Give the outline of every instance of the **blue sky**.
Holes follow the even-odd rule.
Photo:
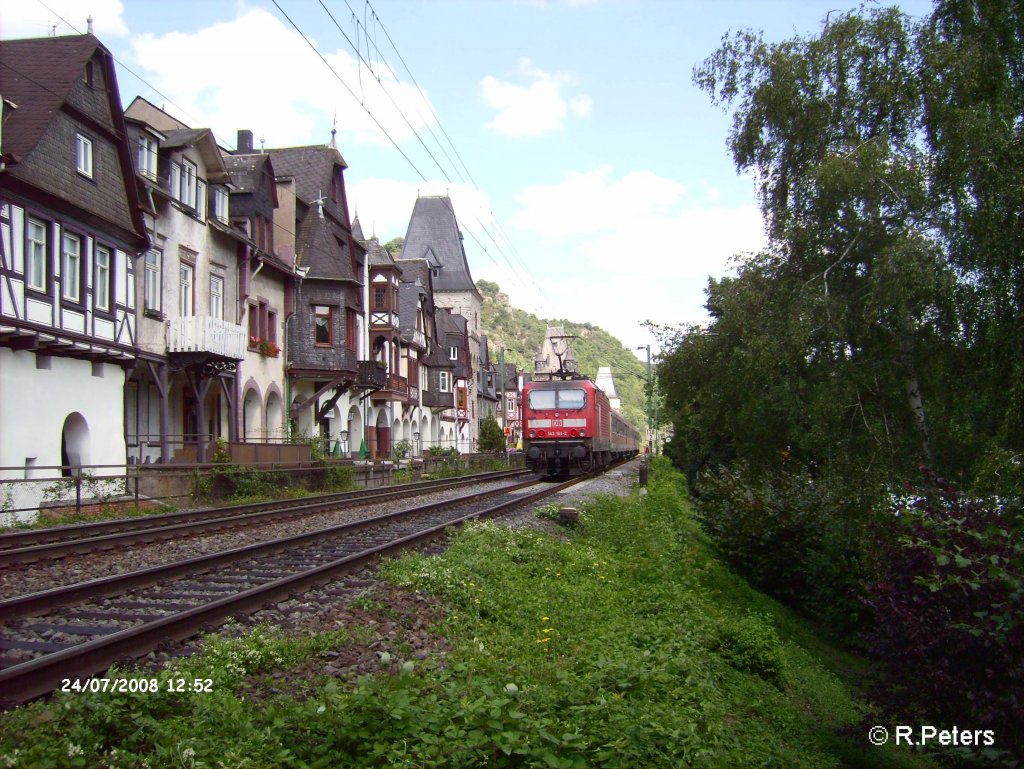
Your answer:
[[[382,242],[404,235],[416,194],[450,194],[455,204],[474,278],[497,281],[516,306],[541,315],[601,325],[631,347],[654,342],[642,321],[671,324],[704,320],[703,293],[708,277],[726,274],[732,256],[758,249],[764,237],[750,177],[738,176],[724,144],[730,119],[692,84],[692,68],[715,50],[725,32],[739,27],[759,28],[770,41],[814,33],[830,10],[853,8],[847,0],[380,0],[244,0],[24,0],[4,3],[0,36],[8,38],[84,32],[91,13],[94,31],[118,60],[121,95],[126,104],[139,94],[194,127],[211,127],[222,145],[233,149],[238,128],[250,128],[269,148],[327,142],[336,119],[338,145],[349,166],[346,176],[351,209]],[[921,16],[931,11],[928,0],[899,0],[905,12]]]

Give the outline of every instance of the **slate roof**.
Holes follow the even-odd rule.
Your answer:
[[[4,102],[1,153],[4,162],[9,164],[6,174],[12,179],[21,177],[17,164],[28,157],[46,134],[55,117],[80,83],[89,61],[96,57],[102,66],[109,119],[113,125],[103,127],[108,131],[113,130],[125,195],[128,210],[105,209],[95,200],[83,206],[89,214],[97,215],[115,225],[125,235],[125,242],[131,249],[142,252],[150,244],[146,233],[132,155],[126,139],[128,134],[121,103],[112,54],[94,35],[77,35],[0,41],[0,95]],[[65,198],[64,190],[40,187],[37,179],[26,179],[27,183],[60,199]],[[82,201],[70,201],[72,205],[83,207]]]
[[[102,44],[92,34],[17,40],[7,40],[0,42],[0,92],[4,99],[17,105],[17,109],[4,113],[3,140],[3,151],[6,156],[22,157],[31,151],[61,106],[75,81],[80,78],[88,60]]]
[[[332,174],[335,163],[346,169],[347,165],[337,149],[326,145],[307,146],[277,149],[267,149],[266,153],[271,155],[276,172],[280,175],[294,177],[296,186],[296,195],[308,205],[313,205],[318,198],[329,195],[332,188]]]
[[[462,316],[443,308],[438,308],[435,314],[438,337],[443,345],[448,346],[446,336],[450,334],[461,336],[463,340],[468,339],[468,320]]]
[[[296,267],[308,267],[306,277],[336,280],[347,280],[362,284],[361,277],[353,273],[348,238],[344,230],[329,218],[320,216],[315,208],[309,210],[299,226],[296,235]]]
[[[237,192],[252,193],[256,192],[259,188],[262,175],[266,173],[270,179],[274,178],[274,170],[269,155],[263,154],[248,154],[244,155],[223,155],[223,162],[230,175],[231,182]],[[276,198],[276,185],[271,185],[271,189],[275,191]]]
[[[433,287],[436,292],[476,290],[470,271],[460,231],[451,200],[446,196],[433,197],[421,197],[417,199],[408,227],[400,259],[426,259],[432,266],[441,268],[433,281]]]
[[[359,240],[366,250],[368,260],[370,265],[374,267],[388,267],[398,270],[400,273],[402,270],[391,255],[389,251],[380,244],[376,237],[366,240],[358,238],[354,233],[354,237]]]

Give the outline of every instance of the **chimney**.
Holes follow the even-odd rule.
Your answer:
[[[253,154],[253,131],[246,129],[242,129],[237,131],[237,152],[240,154]]]

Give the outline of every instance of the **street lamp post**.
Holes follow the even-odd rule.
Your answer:
[[[341,430],[339,434],[339,438],[342,444],[344,444],[342,451],[343,456],[347,458],[348,454],[348,448],[347,443],[349,435],[348,430]]]
[[[414,446],[414,456],[420,456],[420,442],[421,434],[418,430],[413,432]]]

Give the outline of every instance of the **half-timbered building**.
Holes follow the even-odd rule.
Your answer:
[[[0,147],[0,467],[22,479],[55,473],[42,467],[60,465],[67,476],[88,465],[125,465],[123,395],[126,373],[136,362],[135,275],[137,257],[148,247],[112,55],[93,35],[0,41],[0,94],[3,98],[2,143]],[[28,492],[11,501],[19,508],[33,503]]]

